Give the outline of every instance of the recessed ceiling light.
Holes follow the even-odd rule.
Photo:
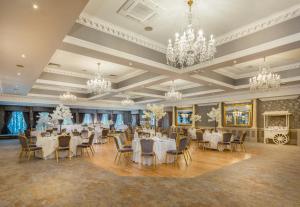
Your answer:
[[[16,74],[19,76],[22,74],[19,72]]]
[[[25,59],[27,57],[25,56],[27,55],[23,54],[20,56]]]
[[[150,26],[147,26],[143,28],[145,29],[143,30],[148,31],[152,31],[154,29]]]
[[[24,68],[24,65],[19,64],[15,65],[20,68]]]
[[[235,60],[232,62],[235,64],[238,62]]]
[[[38,5],[34,3],[32,6],[33,6],[33,10],[34,8],[35,10],[39,8],[39,6]]]
[[[129,62],[129,65],[132,66],[134,64],[131,62]]]

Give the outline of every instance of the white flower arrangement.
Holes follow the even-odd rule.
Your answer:
[[[164,105],[148,104],[147,104],[146,108],[148,111],[149,112],[144,112],[144,113],[147,118],[151,117],[151,114],[155,117],[156,121],[160,120],[162,118],[166,115],[166,112],[164,112]]]
[[[213,121],[217,122],[220,122],[221,120],[221,111],[219,106],[217,109],[213,107],[211,111],[208,113],[207,112],[207,116],[211,119],[208,119],[209,122],[215,122]]]
[[[192,115],[191,116],[191,120],[197,122],[197,121],[201,121],[201,117],[202,118],[200,115],[194,114]]]
[[[48,113],[46,113],[40,112],[38,116],[37,127],[39,129],[45,130],[51,123],[50,124],[51,119]]]
[[[65,106],[62,104],[61,104],[56,107],[56,108],[50,116],[51,116],[51,120],[56,123],[59,121],[57,120],[72,119],[73,117],[72,115],[69,107]]]

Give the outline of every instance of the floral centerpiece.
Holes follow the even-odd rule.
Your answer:
[[[51,124],[50,120],[51,122],[51,119],[48,113],[46,113],[40,112],[38,116],[36,117],[38,118],[37,123],[37,128],[42,129],[42,131],[46,130],[46,128]]]
[[[146,107],[147,111],[144,112],[144,116],[147,118],[151,118],[152,115],[154,119],[155,132],[155,136],[156,134],[156,128],[159,120],[163,118],[166,114],[166,112],[164,112],[164,105],[149,104],[148,103]]]
[[[211,111],[208,113],[207,114],[208,118],[209,117],[208,121],[211,122],[215,122],[215,132],[216,130],[217,122],[218,124],[221,120],[221,111],[220,107],[216,108],[213,107]]]
[[[191,118],[189,118],[193,121],[198,122],[196,121],[201,121],[201,116],[196,114],[191,115]]]
[[[51,116],[51,120],[55,123],[57,123],[58,122],[60,126],[60,133],[61,131],[61,127],[64,120],[65,119],[72,119],[73,117],[72,115],[69,107],[65,106],[62,104],[61,104],[56,107],[56,108],[50,116]]]

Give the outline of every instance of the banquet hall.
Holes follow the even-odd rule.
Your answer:
[[[270,206],[287,207],[300,206],[300,5],[300,0],[274,1],[270,0],[82,0],[0,0],[0,207],[21,206],[120,206],[125,207],[180,206]]]

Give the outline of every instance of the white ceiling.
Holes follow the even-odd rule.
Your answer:
[[[190,88],[195,88],[193,87],[202,86],[199,84],[188,81],[180,79],[175,79],[174,82],[175,86],[177,90],[182,90]],[[165,91],[168,91],[171,85],[172,85],[172,81],[167,81],[165,82],[148,87],[148,88],[153,89]]]
[[[227,67],[222,68],[215,70],[214,71],[218,73],[232,78],[232,77],[236,79],[241,78],[248,77],[252,75],[259,70],[259,66],[264,62],[263,58],[259,58],[261,59],[256,59],[254,60],[241,63],[237,63]],[[300,49],[296,49],[281,53],[266,57],[266,61],[268,65],[269,64],[272,71],[277,72],[281,71],[286,70],[285,66],[295,64],[299,64],[300,60]]]
[[[136,69],[132,67],[128,66],[121,65],[97,59],[90,57],[77,54],[68,52],[61,50],[56,50],[56,51],[50,60],[51,63],[55,63],[60,65],[59,69],[66,71],[86,74],[90,75],[94,75],[97,72],[98,68],[97,62],[101,63],[100,67],[100,71],[103,76],[108,77],[112,79],[115,79],[129,74],[135,72],[142,72],[142,70]]]
[[[200,0],[195,0],[193,11],[195,25],[202,28],[204,32],[218,36],[265,17],[288,8],[296,4],[299,4],[299,0],[282,0],[280,1],[268,0]],[[187,18],[186,14],[188,9],[186,4],[186,0],[152,0],[163,9],[158,10],[158,14],[149,20],[143,23],[139,23],[133,20],[123,16],[117,13],[118,10],[127,0],[90,0],[87,6],[85,7],[84,12],[90,15],[104,20],[126,29],[147,37],[163,44],[167,44],[167,40],[174,35],[175,32],[182,31],[186,24]],[[153,27],[153,31],[147,33],[144,29],[145,26],[149,26]]]

